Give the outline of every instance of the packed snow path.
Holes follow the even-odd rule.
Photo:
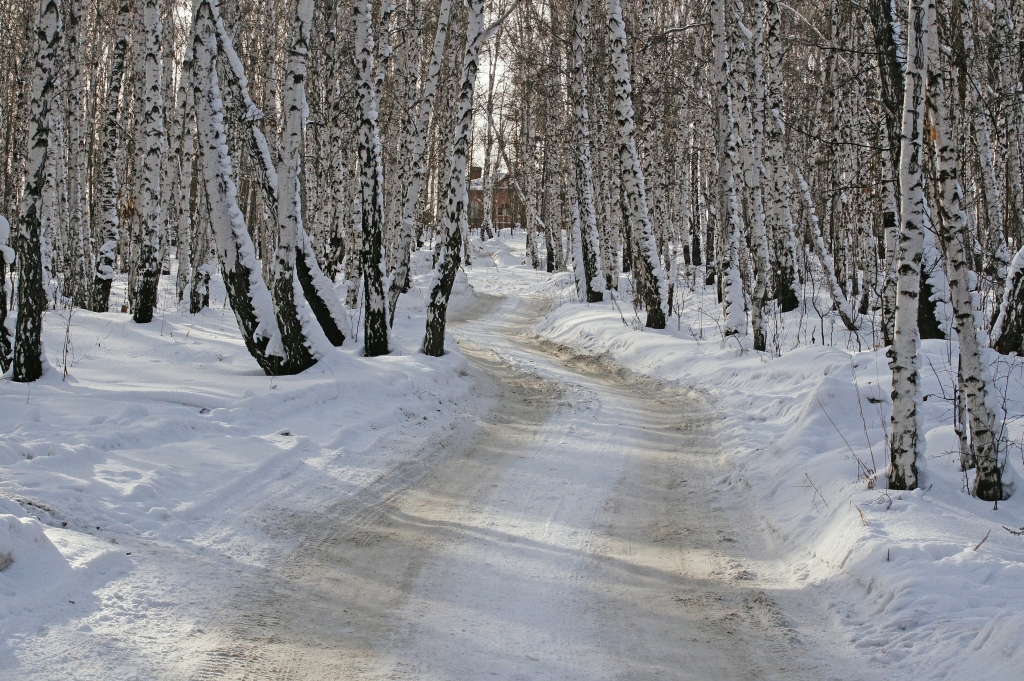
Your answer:
[[[573,356],[522,333],[550,304],[544,299],[483,297],[469,316],[478,318],[453,329],[477,382],[478,398],[492,404],[478,428],[452,434],[439,461],[402,466],[361,495],[315,513],[284,516],[276,532],[302,536],[300,548],[257,577],[239,585],[228,617],[203,637],[204,661],[197,678],[353,679],[842,679],[819,670],[811,641],[817,623],[794,624],[778,609],[769,576],[757,572],[765,557],[762,540],[747,527],[736,527],[736,497],[714,490],[716,447],[713,412],[697,394],[637,378],[600,361]]]
[[[415,252],[413,293],[400,300],[389,356],[367,359],[353,341],[298,376],[268,380],[245,351],[219,279],[212,280],[214,305],[195,316],[174,309],[173,277],[165,278],[160,321],[136,325],[128,315],[51,311],[46,315],[47,372],[37,384],[0,383],[0,563],[14,559],[0,574],[0,678],[39,679],[573,679],[961,679],[984,667],[993,679],[1019,678],[1021,539],[1000,529],[1024,526],[1020,494],[995,509],[962,493],[956,439],[942,400],[928,400],[928,487],[905,496],[871,488],[854,464],[884,449],[888,380],[884,349],[856,353],[804,342],[775,359],[717,340],[713,290],[694,291],[673,329],[648,333],[628,305],[628,283],[612,304],[578,305],[569,273],[546,274],[530,268],[520,238],[473,243],[474,264],[455,286],[449,353],[437,359],[419,353],[431,252]],[[926,378],[926,394],[949,394],[955,371]],[[929,366],[949,366],[946,343],[924,343]]]

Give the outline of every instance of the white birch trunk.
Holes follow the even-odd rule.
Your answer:
[[[346,182],[350,188],[351,204],[350,222],[347,226],[347,251],[344,263],[344,273],[346,285],[346,306],[350,309],[356,309],[360,296],[359,287],[361,276],[362,228],[362,197],[360,173],[353,170],[350,174],[346,172]],[[358,168],[358,155],[355,162],[352,168]]]
[[[176,290],[177,302],[182,303],[192,267],[193,226],[192,213],[195,152],[195,142],[196,134],[194,89],[192,78],[192,63],[189,61],[182,64],[176,101],[176,114],[180,138],[178,145],[178,154],[180,161],[179,184],[173,187],[176,219],[178,232],[176,256],[178,267],[176,282]]]
[[[1018,76],[1020,65],[1016,56],[1016,49],[1018,42],[1013,19],[1013,11],[1009,0],[995,0],[994,5],[996,60],[995,66],[999,89],[1008,109],[1005,113],[1006,135],[1005,172],[1008,191],[1008,228],[1015,233],[1024,226],[1024,179],[1022,175],[1020,135],[1024,126],[1021,98],[1021,84]]]
[[[6,217],[0,215],[0,370],[5,374],[10,367],[13,359],[12,355],[13,345],[10,330],[7,325],[8,307],[8,292],[6,281],[8,267],[14,265],[16,261],[15,254],[9,243],[10,233],[10,225]]]
[[[589,0],[575,0],[573,40],[573,61],[572,84],[576,156],[575,172],[577,205],[574,209],[574,230],[578,232],[578,248],[583,277],[583,281],[577,281],[581,296],[588,302],[599,302],[603,300],[604,282],[600,267],[600,249],[594,193],[594,177],[591,159],[591,142],[587,102],[588,92],[586,59],[586,42],[589,36]]]
[[[928,81],[928,110],[934,137],[936,172],[939,185],[939,209],[941,236],[948,265],[949,283],[957,330],[961,382],[968,413],[973,454],[977,471],[972,490],[974,496],[987,501],[996,501],[1009,498],[1013,485],[1003,485],[999,446],[1003,425],[993,389],[991,372],[981,353],[985,347],[986,341],[973,283],[975,279],[965,256],[966,216],[963,208],[964,198],[958,175],[958,153],[948,114],[946,84],[949,79],[939,58],[937,37],[934,32],[929,36],[932,67]]]
[[[894,322],[897,299],[897,273],[899,257],[899,226],[898,222],[899,208],[896,191],[897,185],[894,180],[895,174],[891,161],[894,156],[893,152],[882,152],[880,168],[883,211],[883,227],[885,250],[885,258],[882,275],[882,325],[883,341],[886,346],[891,346],[894,339]],[[886,139],[886,130],[883,124],[881,132],[882,139]]]
[[[100,213],[100,237],[102,241],[96,259],[92,292],[92,310],[96,312],[107,312],[109,308],[109,295],[114,272],[119,234],[118,194],[119,190],[118,168],[120,153],[119,111],[121,90],[128,44],[128,30],[131,18],[129,1],[123,0],[118,5],[115,40],[111,53],[104,110],[103,137],[98,197],[97,201]]]
[[[176,27],[173,10],[168,3],[163,3],[162,20],[164,27],[162,50],[163,75],[162,82],[162,93],[164,104],[164,147],[161,158],[161,211],[160,246],[158,252],[158,259],[161,276],[169,265],[168,253],[171,241],[177,239],[178,225],[177,203],[174,199],[181,180],[180,156],[181,120],[177,115],[177,106],[175,78],[181,74],[175,67],[175,57]]]
[[[499,30],[491,47],[491,57],[488,75],[488,91],[486,105],[486,118],[488,122],[485,135],[484,148],[484,159],[481,178],[483,193],[483,214],[481,228],[481,239],[485,240],[493,236],[494,188],[494,176],[500,164],[495,162],[492,175],[492,153],[494,141],[494,128],[488,123],[493,119],[495,82],[497,77],[497,68],[499,56],[501,32]]]
[[[619,190],[616,182],[617,174],[609,156],[609,145],[606,132],[605,113],[599,106],[596,110],[596,129],[598,141],[599,169],[601,180],[599,184],[602,193],[601,228],[601,268],[605,275],[605,289],[618,290],[618,236],[621,232],[621,212],[617,210]]]
[[[282,112],[281,163],[276,182],[277,190],[278,244],[274,254],[272,285],[274,309],[283,344],[292,368],[297,372],[312,366],[315,362],[300,313],[301,299],[295,285],[296,273],[296,257],[302,221],[302,202],[299,179],[304,130],[306,63],[314,0],[296,0],[285,65],[282,93]]]
[[[483,25],[484,0],[467,0],[468,12],[466,47],[463,61],[457,123],[451,161],[451,173],[447,184],[445,208],[441,221],[440,250],[431,285],[427,311],[426,329],[422,349],[425,354],[437,357],[443,356],[447,306],[456,274],[460,265],[461,223],[468,208],[465,204],[466,193],[466,167],[472,124],[473,100],[481,46],[486,38]]]
[[[387,298],[385,294],[383,246],[382,242],[384,223],[382,160],[378,123],[379,95],[376,85],[374,65],[374,41],[371,23],[372,12],[370,3],[365,0],[355,0],[353,5],[359,120],[359,152],[361,173],[362,223],[362,246],[360,254],[363,284],[364,306],[364,354],[371,357],[389,353]]]
[[[144,93],[142,119],[137,148],[142,164],[141,195],[137,198],[141,220],[141,229],[138,258],[138,274],[135,288],[133,320],[138,324],[152,321],[157,301],[157,288],[161,265],[159,261],[162,210],[161,201],[161,160],[165,143],[162,86],[163,82],[161,45],[162,29],[159,0],[142,0],[141,11],[144,43],[141,48],[144,78]]]
[[[87,244],[91,233],[86,198],[86,165],[88,159],[86,149],[87,122],[84,101],[85,88],[83,84],[82,69],[83,50],[81,42],[84,31],[81,25],[86,13],[83,0],[71,0],[68,6],[68,24],[65,28],[64,37],[67,44],[67,86],[66,96],[67,118],[67,193],[69,213],[69,246],[72,260],[70,270],[71,281],[70,290],[74,305],[85,308],[89,306],[89,275],[91,268],[88,262],[90,254]]]
[[[539,213],[537,202],[536,134],[536,117],[531,102],[526,102],[527,110],[524,114],[525,121],[523,162],[524,180],[526,184],[525,193],[522,199],[526,208],[526,231],[528,246],[528,252],[533,269],[540,270],[542,263],[539,252],[539,245],[540,235],[546,231],[542,221],[537,217]],[[506,156],[506,166],[509,163]],[[499,145],[504,144],[499,140]]]
[[[903,111],[903,141],[900,157],[901,223],[893,343],[890,349],[890,366],[893,372],[892,385],[892,408],[889,485],[893,489],[916,489],[919,483],[916,459],[924,453],[924,439],[919,436],[920,369],[918,316],[922,260],[924,244],[924,214],[923,141],[929,33],[934,29],[934,7],[929,0],[910,0],[905,88]]]
[[[744,119],[750,121],[750,136],[744,157],[746,168],[745,176],[752,218],[750,232],[754,258],[755,280],[751,297],[751,321],[754,349],[758,351],[766,351],[766,337],[763,327],[763,310],[768,298],[769,250],[762,190],[762,151],[763,147],[765,86],[763,67],[763,28],[759,22],[753,38],[753,51],[755,87],[754,102],[749,102],[749,89],[745,88],[742,92],[745,103]]]
[[[772,218],[776,268],[774,279],[774,295],[782,312],[793,311],[799,304],[797,293],[799,286],[796,265],[796,243],[794,222],[790,204],[791,198],[790,173],[785,157],[784,138],[785,134],[784,105],[782,90],[782,57],[781,18],[778,0],[765,0],[764,17],[766,26],[767,66],[765,77],[765,108],[768,112],[765,127],[765,167],[769,178],[768,213]]]
[[[392,16],[396,8],[394,0],[383,0],[380,27],[380,37],[377,43],[376,71],[374,81],[376,90],[378,94],[382,91],[389,61],[393,52],[393,48],[390,41]]]
[[[290,373],[276,320],[271,296],[262,277],[245,221],[237,202],[237,191],[232,176],[232,159],[228,150],[221,91],[216,66],[219,39],[217,25],[219,18],[212,0],[198,0],[195,6],[193,36],[190,47],[194,57],[193,63],[197,127],[202,157],[205,194],[209,202],[209,218],[229,300],[248,350],[268,375]]]
[[[722,148],[719,154],[719,175],[721,190],[721,200],[726,216],[720,227],[718,255],[718,268],[721,277],[720,286],[724,316],[723,336],[745,333],[746,325],[743,290],[739,266],[739,239],[743,230],[740,201],[737,192],[735,174],[740,171],[738,153],[739,138],[736,119],[733,112],[732,77],[726,25],[725,0],[714,0],[712,7],[714,54],[714,71],[719,93],[719,132]]]
[[[391,324],[399,295],[409,289],[409,271],[415,214],[426,170],[425,161],[427,138],[442,62],[450,18],[451,0],[441,0],[435,37],[425,79],[423,83],[419,106],[414,115],[409,148],[409,161],[410,175],[406,189],[398,234],[398,252],[389,295],[389,306],[392,311]]]
[[[47,182],[46,173],[47,158],[50,154],[50,122],[52,102],[55,95],[56,52],[61,38],[60,0],[40,0],[35,31],[35,63],[32,75],[29,109],[24,191],[21,200],[17,242],[18,304],[12,377],[15,382],[32,382],[41,377],[43,369],[41,332],[43,314],[47,301],[43,278],[43,256],[44,186]]]
[[[618,131],[618,151],[630,223],[630,231],[639,250],[638,259],[644,271],[634,273],[635,280],[643,279],[646,298],[644,302],[648,313],[646,324],[648,328],[665,329],[667,312],[665,306],[667,295],[667,280],[659,260],[649,215],[644,178],[636,143],[631,81],[629,67],[627,41],[620,0],[606,0],[609,39],[615,86],[616,115]]]
[[[326,279],[333,281],[343,262],[349,226],[348,217],[350,202],[348,196],[345,157],[348,150],[343,140],[344,117],[341,83],[342,71],[338,56],[338,4],[333,2],[327,14],[326,38],[327,44],[324,49],[325,69],[329,79],[327,85],[330,89],[329,112],[329,139],[327,180],[330,206],[330,219],[328,227],[328,252],[323,273]]]

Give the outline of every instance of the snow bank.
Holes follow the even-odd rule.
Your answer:
[[[211,307],[194,316],[175,309],[173,275],[161,278],[159,313],[151,324],[138,325],[127,314],[48,311],[43,322],[48,369],[33,385],[0,380],[0,566],[8,554],[14,561],[0,573],[0,651],[0,668],[40,672],[47,678],[65,678],[81,668],[100,678],[117,678],[149,656],[188,647],[190,632],[210,619],[211,605],[230,598],[239,571],[294,549],[295,537],[267,533],[282,513],[303,513],[357,494],[413,461],[444,455],[437,443],[487,405],[471,396],[467,362],[450,340],[444,358],[429,358],[418,352],[424,329],[423,276],[429,276],[429,252],[415,254],[413,290],[399,301],[391,356],[363,358],[361,334],[340,348],[326,347],[322,361],[298,376],[268,378],[245,349],[219,275],[211,279]],[[455,310],[474,295],[463,274],[452,297]],[[112,309],[119,309],[125,282],[118,280],[112,295]],[[171,661],[162,658],[150,669],[168,669]]]
[[[941,341],[925,341],[922,368],[927,454],[919,464],[924,485],[912,493],[887,492],[884,474],[891,376],[883,350],[857,352],[819,344],[837,324],[826,320],[813,336],[818,343],[802,345],[776,356],[751,351],[748,338],[720,340],[721,316],[711,290],[692,292],[684,311],[663,331],[644,330],[623,292],[618,301],[586,305],[554,293],[565,284],[562,277],[532,284],[532,293],[549,295],[556,307],[535,329],[540,336],[590,354],[601,355],[636,372],[697,387],[716,408],[726,474],[719,482],[722,492],[747,494],[762,514],[758,522],[788,568],[791,588],[816,588],[831,604],[832,613],[848,643],[891,668],[894,678],[922,679],[971,678],[982,668],[987,679],[1018,679],[1024,659],[1024,539],[1002,529],[1024,527],[1024,492],[997,507],[968,496],[969,479],[959,469],[958,441],[951,424],[956,345]],[[1010,432],[1015,443],[1024,440],[1020,417],[1024,401],[1024,368],[1020,361],[1002,358],[993,369],[1011,421]],[[495,264],[522,263],[522,245],[510,242],[492,246]],[[1019,446],[1011,448],[1010,463],[1019,473],[1024,470]],[[791,328],[784,347],[795,345]],[[532,275],[521,267],[521,281]]]
[[[0,517],[0,571],[6,569],[14,561],[14,540],[11,533],[11,521],[18,522],[19,526],[15,528],[15,536],[20,529],[20,520],[14,516],[4,515]]]
[[[47,528],[35,518],[26,518],[22,507],[11,499],[0,498],[0,565],[9,560],[6,567],[0,570],[0,639],[13,643],[42,626],[59,623],[95,607],[95,591],[126,573],[128,562],[123,552],[92,537],[79,537],[65,530]]]

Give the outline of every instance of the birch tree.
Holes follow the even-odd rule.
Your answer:
[[[894,322],[897,303],[897,270],[899,258],[900,200],[898,193],[901,188],[898,176],[903,142],[901,137],[905,115],[903,108],[905,80],[898,43],[899,26],[894,15],[894,3],[890,0],[870,0],[868,10],[874,31],[873,41],[876,51],[881,98],[884,109],[884,138],[888,150],[882,152],[882,178],[883,200],[882,213],[885,242],[885,258],[882,307],[883,313],[882,330],[886,345],[894,343]]]
[[[286,354],[277,325],[271,295],[261,275],[254,248],[237,201],[237,189],[233,179],[233,163],[227,144],[222,95],[216,65],[219,41],[218,23],[220,19],[215,0],[198,0],[194,12],[192,42],[196,114],[206,196],[209,203],[209,217],[225,287],[243,339],[250,353],[268,375],[290,374],[304,368],[302,358],[295,364]]]
[[[589,0],[576,0],[574,9],[573,40],[572,52],[573,58],[572,89],[575,130],[576,163],[575,172],[577,205],[576,212],[578,217],[575,221],[575,237],[579,247],[584,280],[576,282],[587,302],[599,302],[603,300],[604,279],[600,269],[600,248],[595,201],[594,176],[591,159],[591,145],[589,115],[587,102],[588,96],[586,57],[586,45],[589,35]]]
[[[409,268],[416,207],[420,199],[420,194],[426,171],[425,159],[428,132],[441,69],[450,18],[452,0],[441,0],[439,10],[435,39],[422,89],[418,108],[414,116],[409,145],[410,152],[409,165],[411,172],[404,198],[398,241],[398,256],[389,292],[389,306],[392,311],[391,324],[398,297],[409,287]]]
[[[910,0],[907,48],[906,80],[903,109],[903,127],[899,182],[901,197],[897,298],[894,321],[894,337],[889,353],[892,372],[891,464],[889,474],[889,488],[913,490],[918,486],[917,458],[924,453],[924,442],[919,439],[920,372],[918,314],[922,255],[924,244],[924,189],[923,160],[925,97],[928,63],[927,46],[930,34],[934,29],[934,6],[930,0]]]
[[[119,118],[121,92],[128,42],[128,32],[130,20],[130,2],[122,0],[118,4],[115,40],[111,54],[104,109],[102,155],[100,172],[98,205],[100,213],[100,232],[101,244],[96,258],[92,292],[92,310],[98,312],[108,312],[111,286],[114,278],[120,222],[118,208],[119,182],[118,174],[121,152]]]
[[[469,142],[472,126],[472,112],[480,49],[486,38],[483,23],[484,0],[467,0],[468,14],[465,52],[462,65],[461,83],[459,92],[457,124],[450,165],[451,173],[447,183],[445,198],[445,210],[441,217],[440,250],[430,286],[425,333],[422,350],[427,355],[438,357],[443,356],[448,301],[461,260],[460,251],[462,243],[461,222],[466,211],[466,170]]]
[[[85,8],[83,0],[71,0],[66,6],[67,25],[64,32],[66,81],[65,104],[67,112],[67,159],[66,176],[69,229],[67,235],[71,275],[68,289],[76,306],[85,307],[89,302],[89,286],[87,276],[89,271],[87,245],[90,230],[86,200],[86,167],[85,90],[82,73]]]
[[[976,310],[976,293],[972,284],[973,277],[966,258],[966,214],[963,208],[964,199],[958,171],[959,162],[956,142],[952,132],[948,110],[948,83],[952,80],[946,72],[940,55],[937,31],[933,30],[926,38],[929,42],[929,62],[927,108],[933,134],[937,180],[939,184],[939,212],[942,241],[948,265],[949,279],[958,339],[960,380],[969,418],[972,452],[977,473],[971,491],[974,496],[987,501],[996,501],[1009,498],[1013,488],[1003,485],[1000,461],[1000,442],[1005,441],[1002,419],[995,404],[991,372],[982,356],[986,343],[980,317]]]
[[[719,133],[720,137],[719,172],[721,192],[721,201],[726,217],[718,238],[720,244],[718,266],[724,321],[723,335],[728,336],[743,333],[746,328],[743,290],[739,266],[739,239],[743,228],[740,201],[737,191],[735,175],[739,166],[738,150],[739,140],[736,118],[734,114],[731,69],[726,27],[726,16],[724,0],[715,0],[712,4],[712,19],[714,35],[714,69],[719,99]]]
[[[302,300],[296,287],[296,257],[302,220],[302,202],[299,183],[300,155],[303,137],[305,97],[306,61],[313,10],[313,0],[295,0],[295,4],[282,89],[283,131],[281,142],[281,164],[277,179],[279,233],[273,268],[273,302],[285,352],[296,369],[305,369],[316,361],[308,345],[307,335],[299,309]]]
[[[666,328],[666,312],[667,283],[665,273],[661,266],[649,216],[644,176],[637,150],[627,41],[620,0],[606,0],[607,21],[615,90],[615,113],[618,132],[618,153],[621,166],[626,208],[643,271],[635,274],[638,280],[642,280],[647,310],[646,326],[655,329]]]
[[[774,273],[775,290],[774,295],[783,313],[795,310],[799,303],[797,295],[798,281],[796,266],[796,232],[790,204],[791,196],[790,174],[785,155],[784,139],[786,132],[784,118],[784,98],[782,88],[782,64],[783,54],[781,30],[781,15],[778,0],[765,0],[763,8],[767,57],[765,72],[764,109],[768,112],[765,124],[765,167],[769,179],[768,214],[771,220],[774,248],[776,255]]]
[[[374,41],[371,20],[371,4],[365,0],[355,0],[353,11],[355,26],[356,71],[359,114],[358,130],[360,169],[361,221],[362,228],[360,256],[363,285],[364,307],[364,352],[366,356],[378,356],[389,353],[387,300],[384,290],[383,232],[384,224],[383,185],[380,139],[378,125],[379,99],[374,61]]]
[[[493,127],[489,124],[494,115],[494,99],[500,53],[500,45],[502,32],[499,27],[490,46],[490,59],[488,77],[487,97],[485,105],[485,119],[488,123],[485,127],[484,154],[481,181],[483,192],[483,217],[481,227],[481,238],[486,239],[493,236],[494,228],[493,223],[494,201],[494,180],[501,163],[495,163],[492,169],[492,153],[494,142]]]
[[[142,193],[139,199],[142,223],[133,319],[138,323],[147,323],[152,320],[157,301],[157,286],[160,273],[160,235],[162,218],[161,191],[161,158],[165,147],[162,87],[162,70],[160,6],[159,0],[140,0],[141,22],[144,33],[144,42],[141,50],[145,83],[141,126],[136,147],[141,155],[142,175]]]
[[[742,119],[748,129],[745,135],[743,159],[744,173],[751,216],[750,237],[754,258],[755,280],[750,299],[751,322],[754,350],[766,350],[766,337],[763,318],[768,296],[769,250],[766,228],[766,221],[761,183],[763,165],[762,160],[765,86],[763,70],[763,32],[760,23],[753,36],[754,103],[750,101],[750,87],[745,78],[740,81],[743,105]],[[745,35],[742,30],[736,30],[736,44],[743,44]],[[737,14],[741,14],[743,6],[741,0],[736,0]],[[738,16],[737,24],[742,20]]]
[[[47,300],[43,279],[43,252],[45,236],[42,232],[44,213],[43,191],[47,181],[46,172],[47,158],[50,153],[50,113],[55,91],[55,58],[61,36],[60,0],[40,0],[35,31],[35,54],[29,108],[25,181],[21,202],[16,246],[18,282],[17,301],[18,306],[12,376],[15,382],[31,382],[40,378],[43,371],[42,322]]]

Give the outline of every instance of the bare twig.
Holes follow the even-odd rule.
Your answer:
[[[816,398],[816,400],[825,415],[848,448],[853,455],[856,456],[852,447],[850,444],[822,404],[819,399]]]
[[[869,488],[873,488],[874,476],[877,470],[874,466],[874,461],[873,452],[871,456],[873,465],[870,470],[865,463],[855,452],[851,445],[826,410],[820,400],[815,398],[824,413],[850,451],[859,468],[858,473],[858,478],[863,471],[864,478],[868,480]],[[865,425],[865,433],[867,436],[866,423]],[[858,397],[858,404],[861,402]],[[871,450],[869,443],[869,452]]]
[[[828,505],[821,492],[819,487],[815,485],[811,479],[810,480],[809,474],[805,473],[805,477],[815,492],[815,496],[820,497],[824,505],[828,508]]]
[[[990,535],[991,533],[991,528],[986,534],[984,538],[974,547],[974,551],[976,551],[983,545]]]
[[[500,29],[503,23],[513,11],[517,8],[520,3],[520,0],[516,0],[509,8],[484,31],[483,40],[485,42],[490,39],[492,35]]]
[[[63,367],[63,372],[62,381],[67,379],[68,373],[68,357],[73,353],[73,349],[71,333],[72,318],[74,311],[74,306],[68,307],[68,315],[66,321],[65,336],[63,344],[63,353],[62,357]]]
[[[866,418],[864,414],[861,397],[857,380],[856,368],[851,357],[851,370],[853,374],[855,392],[857,396],[857,402],[864,433],[872,464],[872,470],[877,472],[877,464],[876,464],[866,422]]]
[[[617,301],[616,300],[612,291],[609,291],[611,301],[616,309],[619,313],[621,319],[624,326],[629,327],[628,323],[625,319],[624,315]]]

